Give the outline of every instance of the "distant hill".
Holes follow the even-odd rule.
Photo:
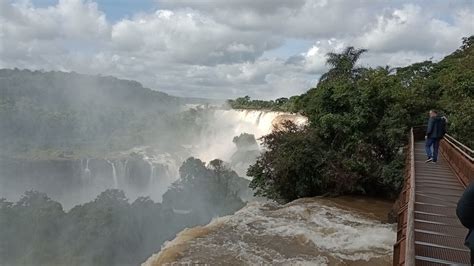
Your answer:
[[[48,109],[57,108],[76,108],[81,109],[84,105],[93,104],[100,104],[104,106],[121,106],[135,109],[143,111],[160,110],[171,111],[184,101],[180,98],[171,96],[165,93],[145,88],[138,82],[129,80],[124,80],[108,76],[98,76],[61,72],[44,72],[40,71],[0,69],[0,92],[2,101],[15,101],[29,99],[33,103],[41,105]]]
[[[145,133],[156,135],[163,138],[160,128],[167,128],[172,115],[182,110],[186,104],[196,104],[215,103],[215,100],[177,97],[143,87],[139,82],[119,79],[114,77],[87,75],[75,73],[34,71],[13,69],[0,69],[0,146],[2,153],[11,151],[20,152],[28,152],[34,149],[46,150],[51,149],[58,149],[65,150],[82,148],[89,145],[95,149],[117,149],[143,144],[146,138]],[[155,130],[150,133],[150,129]]]

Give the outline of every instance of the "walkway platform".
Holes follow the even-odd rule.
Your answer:
[[[414,221],[415,261],[415,265],[440,265],[469,264],[470,260],[470,254],[468,249],[463,245],[465,237],[467,233],[467,229],[461,225],[456,215],[456,206],[457,202],[464,191],[464,187],[451,169],[444,157],[440,153],[439,160],[436,164],[430,163],[425,163],[426,157],[424,149],[424,141],[417,141],[415,144],[415,188]]]
[[[399,198],[399,205],[397,239],[394,249],[393,264],[398,266],[433,265],[470,265],[470,251],[463,244],[469,230],[462,226],[456,215],[457,203],[462,195],[466,186],[474,181],[474,151],[447,134],[440,143],[440,152],[437,164],[425,163],[426,158],[424,137],[426,128],[421,127],[415,127],[410,130],[409,143],[406,149],[406,162],[404,186]]]

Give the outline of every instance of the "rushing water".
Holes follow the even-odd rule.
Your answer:
[[[291,121],[300,126],[307,123],[307,118],[301,115],[281,112],[248,110],[212,110],[210,119],[212,122],[201,132],[199,132],[199,142],[194,144],[192,148],[191,154],[196,157],[204,161],[209,161],[218,158],[228,162],[236,150],[235,144],[232,141],[234,137],[244,133],[253,134],[257,140],[261,137],[270,133],[274,128],[278,128],[284,121]],[[242,175],[246,172],[241,170],[238,174]]]
[[[260,265],[264,264],[281,265],[391,265],[392,257],[392,249],[396,236],[394,225],[385,223],[385,216],[392,203],[370,199],[344,198],[331,199],[309,198],[297,200],[285,205],[266,202],[252,202],[233,215],[215,219],[208,225],[184,230],[172,241],[165,244],[161,251],[146,261],[143,266],[160,265],[170,263],[178,265],[200,264],[219,265]]]

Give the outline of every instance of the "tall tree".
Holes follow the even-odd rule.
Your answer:
[[[363,53],[367,51],[366,49],[358,49],[351,46],[346,48],[342,53],[337,53],[331,52],[327,54],[327,60],[326,64],[330,66],[330,70],[326,73],[321,76],[320,82],[336,78],[346,78],[353,79],[359,76],[363,68],[357,68],[356,64],[359,58]]]

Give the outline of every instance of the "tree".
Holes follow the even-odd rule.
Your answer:
[[[171,187],[163,196],[163,204],[165,208],[169,208],[190,211],[195,214],[200,223],[205,223],[211,218],[217,215],[223,215],[231,213],[244,206],[242,200],[238,197],[236,192],[238,188],[232,187],[236,180],[242,179],[221,160],[217,159],[210,161],[208,165],[196,158],[190,157],[184,162],[180,168],[180,179],[173,183]]]
[[[360,75],[364,68],[356,68],[356,64],[360,56],[368,50],[364,49],[357,49],[351,46],[346,48],[342,53],[337,53],[331,52],[326,55],[327,59],[326,63],[330,66],[330,70],[326,73],[321,76],[320,82],[330,79],[339,78],[345,78],[352,79],[356,78]]]

